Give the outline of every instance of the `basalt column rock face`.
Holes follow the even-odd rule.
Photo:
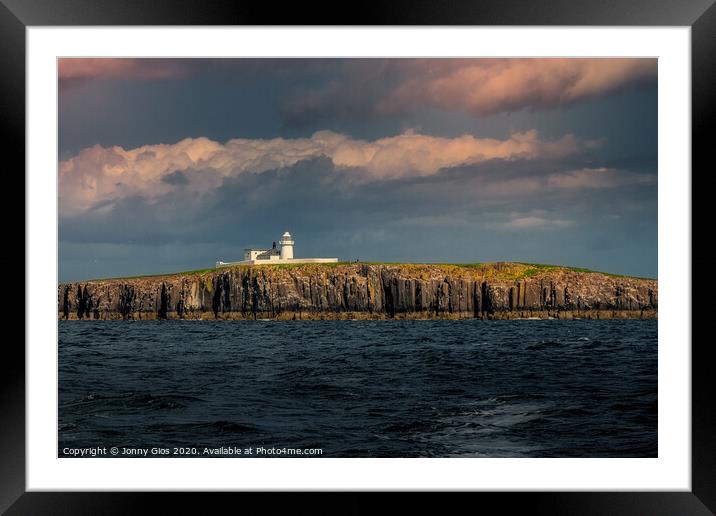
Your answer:
[[[124,279],[98,280],[58,285],[58,317],[63,319],[273,319],[436,318],[483,318],[490,319],[540,317],[571,318],[656,317],[658,305],[658,281],[570,270],[566,268],[503,263],[470,266],[438,265],[311,264],[283,266],[243,266],[219,269],[206,272]]]

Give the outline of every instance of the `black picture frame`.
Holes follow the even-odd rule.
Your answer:
[[[713,0],[601,0],[531,0],[450,1],[402,0],[387,4],[297,3],[274,3],[251,1],[166,0],[159,2],[139,0],[0,0],[0,119],[6,131],[4,153],[11,158],[18,192],[25,189],[19,170],[25,171],[25,29],[29,26],[76,25],[444,25],[515,25],[690,26],[692,49],[692,168],[705,172],[714,125],[713,107],[716,102],[716,8]],[[682,344],[692,346],[692,492],[476,493],[480,509],[499,507],[501,512],[522,508],[536,513],[565,514],[711,514],[716,512],[716,383],[712,381],[711,339],[693,339]],[[193,498],[184,493],[25,493],[25,352],[18,338],[7,338],[3,344],[0,381],[0,510],[11,514],[126,514],[144,511],[149,502],[160,502],[163,513],[204,513],[212,495],[204,492]],[[272,498],[272,511],[284,505],[310,512],[361,513],[366,501],[350,494],[337,497],[333,503],[319,506],[302,496]],[[5,224],[19,229],[17,206],[6,205]],[[692,235],[711,221],[692,215]],[[13,297],[12,306],[31,306],[31,292],[25,292],[22,300]],[[6,310],[8,326],[19,327],[15,313]],[[692,300],[682,300],[691,303],[695,311],[703,309]],[[257,495],[244,493],[251,500]]]

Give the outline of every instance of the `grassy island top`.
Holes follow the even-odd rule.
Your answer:
[[[437,273],[446,275],[451,274],[467,273],[472,276],[496,280],[517,280],[529,278],[543,273],[558,272],[573,272],[599,274],[611,277],[629,278],[650,280],[654,279],[595,271],[586,268],[519,262],[494,262],[454,264],[442,263],[408,263],[386,262],[335,262],[333,263],[240,265],[216,268],[209,268],[169,273],[95,279],[94,281],[168,277],[182,275],[194,276],[210,275],[222,271],[252,268],[258,270],[283,270],[302,269],[308,271],[317,271],[323,269],[346,269],[346,272],[352,272],[363,266],[374,266],[399,267],[407,273],[421,277]]]

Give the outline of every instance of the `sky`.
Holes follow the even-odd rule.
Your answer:
[[[594,58],[584,59],[87,59],[71,58],[58,60],[59,122],[59,281],[164,273],[213,267],[214,262],[241,260],[245,247],[269,247],[287,230],[295,237],[295,257],[337,257],[343,261],[465,263],[508,261],[567,265],[620,274],[657,278],[657,59]]]

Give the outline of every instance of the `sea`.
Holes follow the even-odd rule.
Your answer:
[[[63,457],[454,457],[656,457],[658,452],[657,425],[657,320],[488,320],[271,321],[59,321],[58,366],[58,456]]]

